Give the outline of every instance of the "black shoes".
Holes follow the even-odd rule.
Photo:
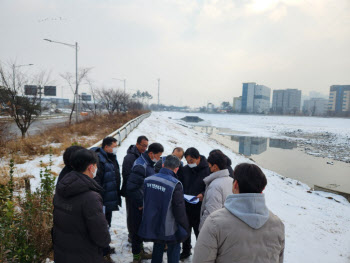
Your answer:
[[[190,251],[188,252],[183,251],[180,255],[180,260],[184,260],[191,256],[192,254]]]

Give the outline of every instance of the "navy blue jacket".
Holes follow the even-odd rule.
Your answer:
[[[120,176],[119,165],[115,154],[106,153],[102,148],[97,148],[93,150],[95,150],[98,155],[99,159],[98,171],[95,180],[101,185],[104,190],[102,194],[103,199],[103,203],[107,212],[114,211],[118,211],[121,205],[120,188]]]
[[[126,196],[132,201],[136,203],[137,207],[143,207],[143,191],[144,179],[150,176],[155,174],[154,165],[155,163],[150,159],[148,155],[148,151],[144,152],[139,158],[135,160],[131,173],[127,179],[126,192]]]
[[[146,178],[144,182],[144,204],[142,222],[139,229],[139,236],[149,241],[163,241],[167,243],[178,242],[182,242],[188,237],[189,231],[189,225],[187,220],[185,204],[183,196],[183,191],[181,182],[175,178],[175,173],[167,168],[162,168],[159,173]]]
[[[127,180],[130,174],[134,163],[136,159],[140,157],[141,153],[138,150],[136,146],[137,145],[130,145],[127,151],[127,154],[124,158],[122,166],[122,176],[123,180],[121,192],[121,195],[125,197],[126,195],[126,188]]]

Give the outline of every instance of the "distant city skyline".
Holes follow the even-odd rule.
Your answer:
[[[43,41],[46,38],[72,44],[79,42],[78,67],[92,68],[90,76],[97,85],[123,89],[123,83],[112,78],[126,79],[126,90],[132,93],[138,90],[147,91],[153,95],[152,103],[157,103],[158,78],[160,78],[160,103],[196,107],[205,105],[209,102],[219,105],[223,101],[229,101],[232,105],[233,97],[241,97],[242,83],[253,82],[265,85],[273,90],[284,89],[301,89],[304,96],[312,91],[319,92],[327,96],[331,85],[350,85],[350,23],[350,0],[338,0],[336,4],[330,0],[308,1],[287,0],[215,1],[210,0],[196,1],[187,0],[147,1],[124,0],[118,1],[78,0],[71,1],[19,0],[2,0],[0,10],[0,29],[3,39],[0,44],[0,59],[1,63],[34,64],[34,66],[20,69],[29,74],[36,71],[45,70],[52,72],[53,85],[58,86],[57,97],[72,98],[71,91],[59,75],[68,71],[74,73],[75,67],[75,52],[72,48]],[[88,86],[81,85],[80,91],[89,93]]]

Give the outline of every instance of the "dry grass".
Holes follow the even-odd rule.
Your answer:
[[[0,120],[0,147],[4,146],[6,142],[6,139],[8,136],[10,123],[9,121]]]
[[[124,114],[106,115],[101,115],[97,117],[88,118],[77,124],[70,125],[66,124],[53,127],[43,131],[39,134],[28,137],[24,139],[18,139],[7,142],[0,146],[0,157],[4,156],[9,158],[13,158],[16,164],[23,163],[29,156],[38,155],[44,155],[50,153],[50,144],[55,142],[57,147],[51,147],[53,155],[60,155],[65,149],[73,144],[78,144],[86,147],[90,146],[114,131],[130,120],[146,112],[143,111],[137,111]]]

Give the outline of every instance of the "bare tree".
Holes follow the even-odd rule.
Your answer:
[[[67,83],[71,89],[73,94],[76,94],[77,90],[76,89],[82,82],[83,80],[87,78],[88,75],[91,70],[91,68],[81,68],[83,69],[79,69],[78,76],[78,85],[75,85],[76,83],[75,75],[69,72],[66,72],[59,75],[67,82]],[[73,123],[72,122],[72,116],[75,109],[77,107],[75,99],[74,98],[71,111],[69,119],[69,124]]]
[[[5,112],[12,118],[21,132],[23,138],[25,138],[26,133],[30,126],[37,118],[41,112],[41,97],[42,93],[41,90],[44,85],[50,84],[50,73],[43,71],[34,76],[30,77],[19,71],[15,64],[6,67],[0,64],[0,104]],[[33,89],[31,95],[25,95],[25,84],[35,84],[36,88]]]
[[[115,105],[113,102],[114,90],[112,89],[103,88],[97,92],[98,96],[98,97],[100,101],[106,109],[111,116],[116,110]]]
[[[116,90],[111,88],[109,89],[104,88],[98,91],[98,97],[100,101],[107,110],[109,114],[113,114],[115,112],[119,113],[119,112],[123,110],[125,111],[127,108],[129,101],[130,95],[120,90]]]
[[[99,104],[98,101],[98,91],[96,86],[94,82],[88,77],[86,77],[86,82],[89,87],[92,100],[92,102],[91,103],[87,103],[89,102],[83,100],[83,106],[88,109],[96,116],[97,114]]]
[[[125,111],[128,110],[128,106],[130,101],[130,94],[123,92],[121,96],[121,100],[120,107],[121,105],[120,109]]]

